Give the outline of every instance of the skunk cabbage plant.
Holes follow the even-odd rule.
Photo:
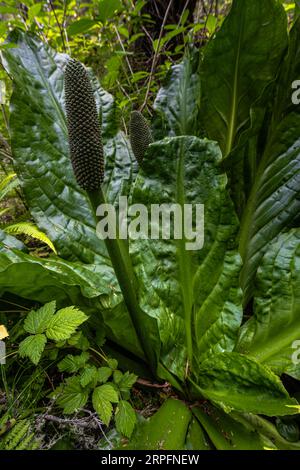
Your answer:
[[[2,61],[13,82],[10,117],[10,126],[14,164],[29,208],[36,223],[52,241],[58,254],[42,259],[29,255],[17,241],[2,234],[0,240],[0,289],[44,303],[56,298],[58,305],[76,304],[90,315],[91,322],[105,330],[110,351],[116,351],[118,358],[140,375],[170,382],[178,398],[168,399],[157,413],[137,427],[127,448],[174,449],[300,449],[300,442],[289,442],[267,417],[282,417],[299,414],[298,400],[285,389],[287,376],[300,380],[300,363],[295,352],[300,336],[300,231],[298,227],[300,203],[300,108],[292,104],[292,84],[300,70],[300,22],[296,21],[288,34],[286,15],[280,1],[273,0],[233,0],[231,11],[219,30],[203,50],[189,49],[183,61],[173,67],[168,82],[159,92],[155,104],[155,116],[151,131],[142,115],[136,111],[132,114],[130,140],[118,127],[117,110],[112,98],[85,67],[64,54],[57,53],[31,34],[14,31],[8,39],[16,45],[2,51]],[[119,213],[121,196],[126,196],[131,204],[142,205],[149,214],[153,206],[169,205],[203,207],[203,238],[196,247],[183,230],[184,218],[175,219],[173,228],[181,228],[181,237],[137,237],[106,239],[97,236],[95,225],[103,220],[96,210],[100,203],[110,203]]]

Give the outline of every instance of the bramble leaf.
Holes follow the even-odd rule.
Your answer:
[[[53,316],[55,312],[56,308],[56,301],[53,301],[46,304],[39,309],[38,310],[29,312],[24,322],[24,328],[27,332],[32,334],[43,333],[47,329],[49,322]]]
[[[44,334],[38,334],[27,337],[19,344],[19,353],[21,357],[28,357],[36,366],[40,360],[46,344],[47,340]]]
[[[60,341],[67,340],[83,322],[87,320],[88,317],[81,311],[73,306],[59,310],[54,316],[53,316],[49,322],[46,330],[46,334],[49,339],[56,341]]]
[[[126,437],[130,438],[134,429],[136,422],[136,414],[134,410],[128,401],[121,400],[118,404],[115,414],[115,422],[117,430]]]
[[[81,386],[80,381],[80,377],[71,377],[65,380],[65,384],[57,389],[56,392],[58,394],[57,399],[57,404],[62,407],[65,414],[71,414],[81,409],[86,403],[88,399],[89,391]],[[55,391],[54,396],[55,398]]]

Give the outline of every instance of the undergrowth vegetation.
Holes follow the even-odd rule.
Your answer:
[[[6,93],[2,105],[3,131],[0,136],[3,173],[0,185],[0,289],[1,293],[0,334],[1,385],[0,390],[0,448],[4,450],[33,449],[162,449],[219,450],[262,449],[299,450],[300,310],[299,288],[300,282],[300,120],[299,107],[293,98],[300,71],[300,23],[298,3],[269,0],[233,0],[230,9],[227,2],[187,2],[179,15],[172,1],[166,4],[162,18],[158,7],[159,31],[155,30],[156,18],[150,14],[154,2],[98,1],[81,10],[76,2],[24,2],[23,12],[11,2],[1,2],[0,13],[7,15],[2,30],[1,56]],[[123,199],[138,210],[128,213],[128,223],[143,232],[141,213],[152,214],[153,207],[179,207],[180,216],[170,218],[169,229],[180,236],[166,237],[156,222],[146,229],[157,236],[121,236],[117,229],[113,239],[97,235],[120,214]],[[203,243],[196,246],[191,233],[186,233],[184,207],[203,207]],[[111,207],[111,219],[96,208],[102,204]],[[201,228],[194,220],[193,233]]]

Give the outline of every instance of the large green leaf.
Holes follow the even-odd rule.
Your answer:
[[[64,99],[63,74],[68,55],[56,53],[34,36],[16,31],[11,35],[11,39],[18,47],[6,49],[3,53],[3,64],[13,80],[13,93],[11,99],[10,127],[12,140],[12,148],[15,166],[23,189],[27,204],[37,224],[51,239],[60,255],[71,260],[80,260],[88,263],[93,262],[96,256],[98,262],[109,264],[104,243],[96,237],[94,218],[86,194],[79,189],[75,181],[69,157]],[[117,133],[113,98],[103,90],[97,81],[93,78],[96,99],[101,116],[106,160],[106,189],[108,200],[114,201],[119,193],[126,193],[133,177],[132,156],[129,144],[122,132]]]
[[[204,396],[223,407],[227,412],[233,410],[270,416],[295,414],[299,412],[299,406],[296,400],[289,397],[288,393],[283,386],[279,378],[270,370],[249,357],[233,352],[226,352],[216,354],[205,360],[202,364],[197,376],[199,389]]]
[[[262,437],[256,432],[251,431],[241,424],[236,421],[227,414],[206,402],[203,408],[197,407],[193,408],[193,412],[207,433],[212,443],[213,443],[217,450],[263,450],[264,446]]]
[[[101,265],[87,265],[77,262],[71,262],[56,258],[43,259],[31,256],[15,249],[9,249],[0,243],[0,290],[13,293],[22,297],[45,303],[55,299],[59,305],[77,305],[82,307],[84,311],[102,314],[109,336],[115,341],[138,356],[143,356],[142,351],[131,321],[121,296],[119,287],[113,272],[110,268],[106,269]]]
[[[182,209],[185,204],[195,205],[204,204],[204,246],[188,251],[185,236],[181,240],[145,239],[131,240],[130,249],[138,282],[140,305],[148,315],[157,318],[162,344],[162,361],[167,368],[183,379],[186,368],[186,347],[192,347],[188,343],[190,333],[194,351],[194,359],[198,362],[214,352],[233,349],[241,319],[241,293],[237,283],[240,269],[240,258],[236,251],[237,219],[226,190],[226,178],[218,167],[221,156],[218,146],[212,142],[201,140],[195,137],[175,137],[166,139],[151,145],[133,189],[132,202],[145,204],[150,213],[152,204],[169,204],[177,203]],[[180,218],[177,227],[183,225]],[[153,219],[152,228],[157,228]],[[200,225],[198,233],[203,229]]]
[[[160,89],[154,104],[157,115],[154,125],[154,133],[156,137],[161,138],[168,136],[193,135],[197,136],[200,135],[199,114],[201,91],[199,69],[200,55],[198,50],[188,52],[180,64],[177,64],[172,67],[169,79],[168,84]]]
[[[265,141],[263,148],[257,148],[255,158],[259,163],[254,175],[254,180],[241,224],[240,250],[244,263],[241,280],[245,293],[245,303],[250,299],[253,293],[253,282],[262,258],[271,240],[277,236],[283,229],[289,226],[295,226],[295,222],[299,219],[300,199],[300,119],[299,108],[292,104],[292,83],[298,76],[300,69],[300,22],[298,21],[294,26],[290,35],[289,53],[282,65],[273,98],[271,113],[261,130]],[[251,157],[248,152],[245,158],[249,161]]]
[[[251,195],[247,204],[241,226],[240,249],[244,262],[241,278],[241,282],[245,292],[245,301],[249,300],[253,291],[253,282],[257,269],[270,241],[278,235],[281,230],[294,223],[299,216],[300,202],[300,120],[300,115],[293,113],[285,118],[278,126],[267,146],[257,172]]]
[[[213,448],[212,447],[208,440],[206,435],[200,425],[198,421],[194,418],[193,418],[190,423],[186,437],[186,449],[191,450],[210,450]]]
[[[187,406],[182,401],[169,398],[163,404],[157,412],[147,420],[138,424],[130,442],[125,448],[127,450],[135,450],[139,449],[148,450],[183,450],[189,423],[191,419],[191,413]]]
[[[250,431],[258,432],[262,436],[267,440],[267,444],[265,448],[269,450],[274,449],[274,445],[278,450],[300,450],[300,441],[294,442],[287,441],[284,437],[280,435],[274,424],[273,424],[268,420],[260,416],[247,413],[243,413],[233,412],[229,415],[244,426]]]
[[[26,250],[25,246],[21,241],[17,239],[13,236],[6,233],[2,230],[0,228],[0,243],[4,245],[5,247],[10,248],[15,248],[19,250],[25,251]]]
[[[78,263],[65,261],[61,259],[55,258],[44,259],[31,256],[15,249],[8,249],[0,244],[0,285],[9,292],[15,293],[23,297],[39,301],[45,303],[55,298],[59,304],[69,298],[69,301],[78,302],[81,296],[88,298],[95,298],[102,294],[106,294],[111,295],[114,288],[114,279],[110,271],[106,271],[100,267]]]
[[[227,157],[238,142],[240,135],[250,125],[250,108],[260,96],[266,86],[275,79],[279,63],[287,46],[287,34],[286,15],[280,3],[276,0],[234,0],[229,14],[226,18],[221,28],[207,46],[204,56],[204,61],[201,68],[203,96],[202,109],[203,120],[208,137],[218,141],[224,156]]]
[[[300,360],[298,359],[300,347],[300,229],[295,229],[278,237],[270,246],[263,259],[257,275],[254,307],[255,315],[242,327],[238,350],[254,357],[258,361],[268,365],[278,374],[287,373],[300,380]]]

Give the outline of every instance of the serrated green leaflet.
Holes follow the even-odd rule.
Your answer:
[[[42,353],[44,350],[47,340],[44,334],[38,334],[27,337],[19,344],[19,353],[21,357],[28,357],[33,363],[33,364],[37,365],[41,358]]]
[[[116,391],[112,386],[113,385],[105,384],[95,388],[93,394],[92,398],[93,406],[100,418],[104,423],[104,424],[108,425],[110,421],[112,415],[113,409],[112,403],[117,403],[119,400],[118,395]]]
[[[67,307],[60,310],[51,318],[49,322],[46,330],[46,334],[48,338],[56,341],[60,341],[68,339],[84,321],[86,321],[88,317],[84,313],[77,309],[73,307]]]
[[[57,404],[62,407],[65,414],[71,414],[79,410],[84,407],[88,399],[88,390],[83,388],[80,383],[80,377],[71,377],[66,380],[64,387],[63,385],[61,390],[59,389],[53,393],[53,394],[56,399]]]
[[[37,311],[31,311],[26,318],[24,323],[24,327],[25,331],[33,334],[42,333],[46,330],[49,322],[53,316],[55,312],[56,308],[56,300],[46,304]]]
[[[117,430],[125,436],[130,438],[134,429],[136,422],[136,415],[134,410],[128,401],[121,400],[118,404],[115,415],[115,419],[116,425]]]
[[[84,367],[89,358],[89,354],[86,352],[84,352],[79,355],[75,356],[70,354],[66,355],[58,364],[58,367],[59,371],[71,373],[77,372],[79,370]]]

